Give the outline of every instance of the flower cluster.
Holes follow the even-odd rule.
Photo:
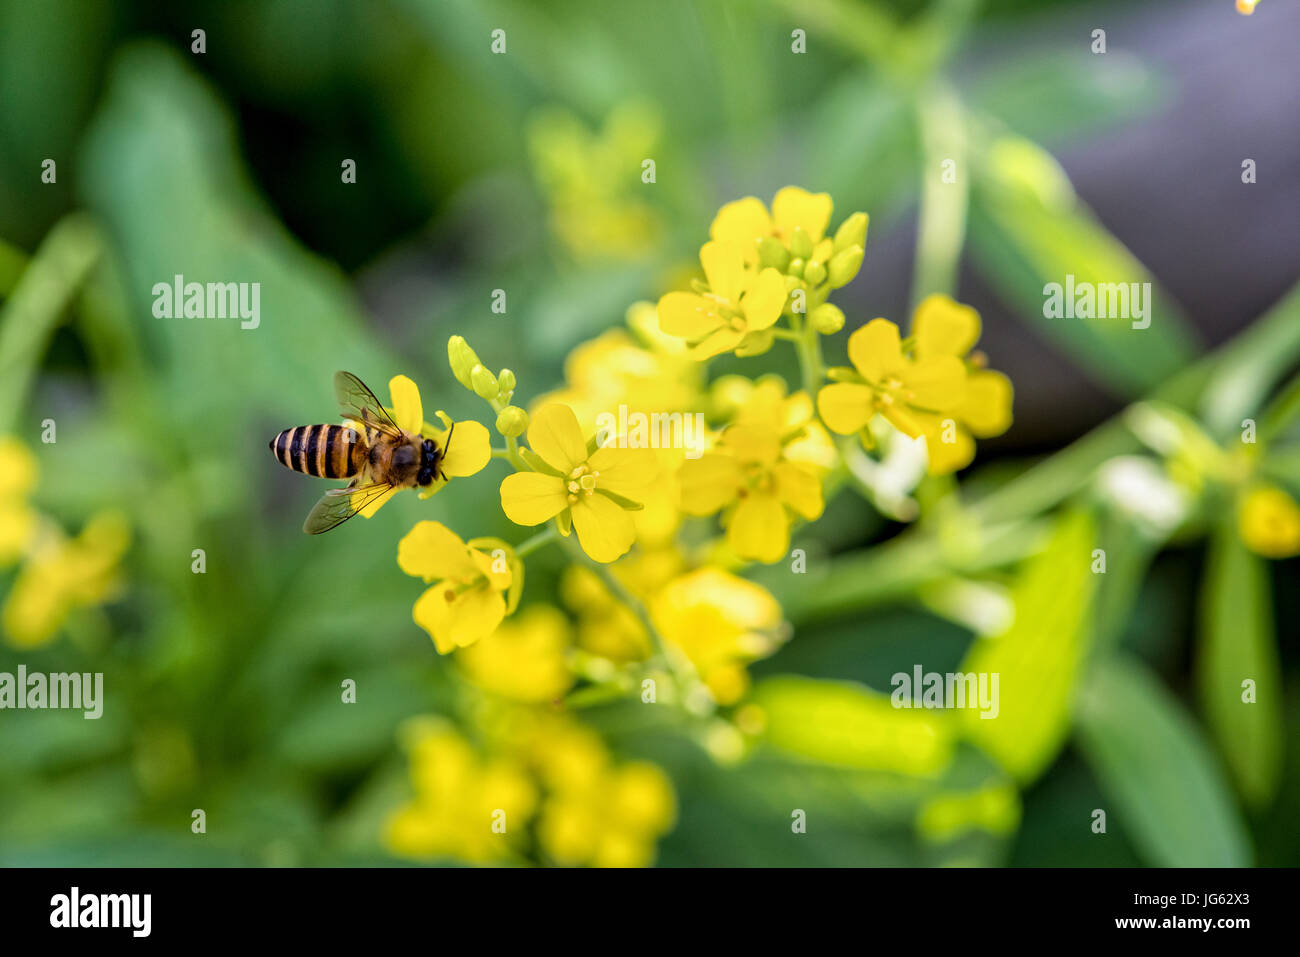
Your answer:
[[[749,664],[774,653],[789,636],[782,609],[770,591],[743,576],[747,563],[783,561],[801,527],[821,520],[831,497],[855,477],[886,431],[925,439],[931,474],[946,474],[971,463],[975,438],[997,435],[1010,425],[1011,385],[974,350],[981,328],[975,311],[937,294],[920,303],[907,338],[883,318],[868,322],[847,339],[851,367],[825,369],[819,339],[840,332],[847,319],[828,296],[852,280],[862,265],[868,217],[854,213],[830,234],[830,196],[787,186],[767,205],[749,196],[719,210],[699,255],[703,274],[684,289],[629,308],[625,325],[578,345],[567,358],[564,383],[525,406],[513,404],[518,382],[510,369],[493,372],[462,336],[448,340],[448,360],[455,379],[490,406],[501,443],[493,448],[484,427],[457,421],[454,444],[473,433],[452,475],[472,475],[494,460],[509,470],[499,481],[500,510],[513,525],[541,529],[522,541],[463,537],[437,521],[420,521],[398,545],[399,567],[430,586],[414,603],[413,617],[454,664],[485,737],[472,743],[446,724],[422,723],[411,747],[413,798],[390,819],[387,842],[398,854],[508,862],[530,856],[561,864],[644,864],[674,816],[672,790],[661,770],[645,763],[615,764],[599,737],[569,713],[570,703],[636,695],[702,716],[701,743],[716,757],[734,759],[765,724],[750,696]],[[794,388],[780,375],[708,377],[708,360],[725,353],[758,357],[782,340],[793,344],[802,378]],[[550,543],[561,546],[561,608],[529,600],[523,588],[525,562]],[[426,434],[414,385],[399,375],[390,385],[397,419]],[[863,451],[831,434],[862,436]]]
[[[531,848],[544,860],[567,866],[630,867],[652,864],[657,838],[672,827],[677,805],[671,783],[659,768],[644,761],[616,763],[597,734],[567,716],[507,710],[498,716],[497,736],[481,751],[443,722],[423,718],[407,729],[413,797],[389,816],[384,840],[396,854],[420,859],[453,858],[476,863],[519,862]]]

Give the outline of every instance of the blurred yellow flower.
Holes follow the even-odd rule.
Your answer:
[[[476,643],[457,652],[456,659],[470,681],[489,692],[517,701],[528,703],[550,702],[563,696],[574,683],[574,676],[568,662],[568,654],[571,644],[571,630],[568,619],[563,613],[551,606],[533,605]]]
[[[637,615],[622,601],[610,592],[604,583],[591,569],[580,565],[573,565],[566,569],[561,580],[561,594],[564,602],[578,618],[577,633],[579,646],[586,651],[618,664],[643,660],[652,653],[650,638]],[[680,550],[673,546],[646,548],[642,542],[642,549],[611,566],[611,572],[632,594],[644,601],[683,570],[685,562]]]
[[[743,664],[770,654],[779,646],[783,612],[774,597],[759,585],[713,567],[705,567],[678,577],[660,590],[651,603],[652,619],[664,639],[677,647],[690,659],[719,704],[730,705],[742,699],[750,684]]]
[[[527,432],[531,464],[546,471],[519,472],[506,477],[500,487],[502,507],[508,518],[519,525],[533,526],[559,516],[562,533],[575,529],[582,548],[593,559],[607,564],[627,553],[635,539],[635,527],[628,511],[638,509],[644,489],[655,477],[654,459],[649,450],[605,447],[589,452],[574,412],[567,406],[556,403],[542,407],[532,416]]]
[[[118,511],[106,511],[94,515],[76,538],[68,539],[58,529],[50,528],[37,538],[11,589],[3,610],[4,629],[10,644],[24,648],[36,647],[51,640],[74,608],[100,604],[115,595],[120,585],[119,564],[130,543],[130,531],[125,517]]]
[[[431,635],[439,653],[446,654],[458,647],[468,646],[493,633],[507,614],[507,600],[504,594],[511,587],[514,577],[508,557],[500,552],[493,555],[469,546],[441,523],[426,520],[417,523],[399,543],[398,562],[404,573],[435,583],[416,602],[413,608],[413,620]]]
[[[695,342],[691,355],[697,359],[705,359],[737,348],[747,336],[770,328],[778,321],[786,302],[787,292],[783,277],[777,269],[767,268],[755,273],[746,270],[743,249],[738,243],[710,241],[700,249],[700,258],[707,280],[708,292],[670,292],[659,300],[658,311],[660,326],[665,333]]]
[[[784,556],[789,545],[791,524],[795,514],[811,521],[821,516],[824,507],[820,467],[832,451],[828,437],[812,420],[812,404],[805,392],[784,397],[784,384],[777,380],[769,380],[754,390],[742,413],[723,433],[712,452],[684,463],[678,474],[683,512],[701,517],[723,510],[728,544],[739,557],[773,563]]]
[[[490,435],[481,423],[471,420],[454,423],[455,427],[450,449],[447,448],[447,437],[453,426],[452,420],[440,410],[436,413],[445,426],[439,430],[424,421],[422,401],[417,385],[406,375],[398,375],[389,380],[390,396],[392,400],[391,413],[396,424],[405,431],[435,439],[440,449],[447,449],[439,468],[449,478],[470,476],[484,469],[491,458]],[[399,489],[393,488],[378,496],[358,513],[365,517],[372,517]],[[425,500],[447,484],[444,479],[436,478],[433,482],[420,490],[419,497]],[[350,423],[356,428],[361,429],[360,423]]]
[[[540,846],[545,855],[563,866],[588,865],[600,867],[638,867],[652,864],[656,839],[672,828],[676,812],[674,790],[666,775],[657,767],[644,761],[615,765],[599,736],[590,729],[564,717],[551,716],[534,724],[535,730],[526,746],[548,792],[538,816],[537,831]]]
[[[565,387],[538,399],[532,409],[554,402],[570,405],[581,421],[594,421],[602,411],[616,413],[620,405],[626,405],[630,412],[682,412],[696,408],[700,400],[702,374],[700,365],[688,357],[685,346],[678,340],[662,335],[646,321],[656,324],[654,303],[641,302],[628,309],[627,321],[632,330],[611,329],[573,349],[565,361]]]
[[[28,502],[28,497],[37,481],[37,465],[34,457],[24,444],[12,437],[0,437],[0,569],[14,563],[23,553],[36,531],[37,515]]]
[[[420,721],[410,733],[411,779],[416,796],[393,812],[386,823],[384,839],[389,849],[400,856],[420,858],[450,857],[476,864],[517,860],[527,843],[528,823],[537,805],[537,789],[523,764],[509,757],[482,757],[459,734],[433,721]]]
[[[1236,0],[1236,8],[1238,12],[1244,15],[1249,15],[1253,14],[1255,8],[1260,0]]]
[[[645,200],[644,186],[635,174],[647,157],[653,156],[663,122],[655,109],[645,103],[624,103],[610,112],[600,133],[592,133],[575,115],[555,107],[539,113],[528,125],[528,146],[534,169],[548,201],[552,230],[575,258],[582,260],[612,259],[629,260],[644,257],[664,232],[659,212]]]
[[[1238,510],[1238,525],[1240,536],[1248,548],[1263,556],[1276,559],[1285,558],[1300,554],[1300,506],[1282,489],[1269,485],[1261,485],[1248,490],[1241,498]]]

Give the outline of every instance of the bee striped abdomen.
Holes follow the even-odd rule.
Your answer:
[[[280,462],[288,468],[316,477],[333,478],[347,478],[356,474],[360,464],[357,459],[364,459],[364,451],[358,447],[359,437],[354,430],[342,425],[322,424],[285,429],[271,443],[271,448]]]

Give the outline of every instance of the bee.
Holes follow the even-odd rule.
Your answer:
[[[423,487],[446,477],[441,467],[455,427],[448,431],[444,445],[400,428],[368,387],[351,373],[340,371],[334,375],[334,392],[343,417],[361,427],[333,424],[301,426],[281,431],[268,445],[280,463],[291,470],[322,478],[351,478],[349,485],[326,492],[309,514],[302,529],[308,534],[319,534],[335,528],[392,489]]]

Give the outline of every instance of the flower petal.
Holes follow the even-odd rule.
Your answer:
[[[635,539],[635,528],[631,516],[608,498],[600,495],[583,495],[571,508],[574,527],[583,550],[595,561],[606,563],[615,561],[629,550]]]
[[[788,242],[796,226],[801,227],[815,243],[823,238],[832,212],[833,204],[830,195],[826,193],[813,194],[799,187],[789,186],[778,191],[773,202],[773,217],[776,227]]]
[[[568,506],[564,479],[535,472],[520,472],[507,476],[501,483],[500,490],[502,509],[510,520],[518,525],[532,526],[540,524],[560,513]]]
[[[727,328],[719,328],[693,347],[690,353],[690,358],[700,361],[727,352],[734,348],[745,336],[744,331]]]
[[[958,303],[946,295],[934,294],[929,296],[919,304],[914,314],[911,333],[916,341],[916,357],[921,358],[941,355],[964,357],[978,340],[981,330],[980,318],[975,309]]]
[[[781,273],[774,268],[766,268],[761,271],[750,290],[743,297],[741,305],[746,318],[746,325],[749,332],[769,328],[779,319],[785,304],[787,296],[784,280]]]
[[[714,240],[734,243],[741,246],[747,261],[752,263],[758,260],[756,240],[764,236],[771,236],[773,229],[773,223],[765,205],[758,198],[750,196],[725,204],[719,211],[710,228],[710,237]]]
[[[970,430],[975,436],[982,438],[1000,435],[1009,428],[1012,420],[1013,388],[1009,379],[1002,373],[990,370],[980,370],[968,373],[965,398],[953,412]]]
[[[456,534],[439,522],[425,520],[417,523],[399,542],[398,564],[406,574],[422,578],[427,582],[439,579],[450,579],[457,582],[471,581],[480,573],[470,559],[468,547]]]
[[[684,292],[671,292],[662,297],[658,305],[659,326],[664,333],[688,339],[701,338],[724,324],[724,318],[717,312],[713,301],[694,293]]]
[[[908,404],[923,409],[945,411],[956,408],[965,398],[966,370],[962,361],[952,356],[942,355],[919,360],[901,371],[899,377],[906,387]]]
[[[824,503],[821,482],[813,472],[792,462],[783,461],[776,464],[773,469],[776,492],[781,501],[806,519],[814,520],[820,517],[824,509]]]
[[[596,450],[588,461],[591,469],[598,474],[596,481],[597,488],[604,489],[637,502],[644,502],[646,488],[658,477],[657,459],[653,451],[648,449],[623,449],[615,447],[607,447]]]
[[[754,559],[767,563],[775,562],[784,557],[789,541],[789,522],[782,504],[774,495],[752,492],[742,500],[731,518],[727,531],[727,542],[739,557]]]
[[[741,246],[733,242],[720,242],[712,241],[704,244],[700,251],[700,258],[710,290],[713,294],[734,304],[738,302],[742,291],[745,277],[744,258]]]
[[[527,432],[529,447],[549,465],[566,475],[588,459],[586,443],[573,410],[568,405],[552,403],[542,407],[531,419]]]
[[[457,594],[447,583],[440,582],[429,589],[417,600],[413,608],[413,619],[431,635],[439,652],[445,654],[457,648],[469,645],[491,634],[499,625],[505,616],[505,602],[501,594],[484,583]]]
[[[491,459],[491,440],[487,429],[479,422],[472,420],[456,422],[450,442],[440,463],[441,470],[450,477],[465,477],[473,475],[485,468]]]
[[[874,414],[874,393],[868,386],[854,383],[835,383],[826,386],[818,392],[817,407],[822,419],[831,430],[840,434],[848,435],[856,433],[868,423]]]
[[[973,460],[975,452],[975,443],[969,432],[961,426],[956,426],[951,432],[942,428],[936,433],[926,434],[926,444],[928,456],[928,472],[932,475],[947,475],[966,467]],[[948,443],[943,440],[950,435],[954,440]]]
[[[504,554],[494,555],[475,548],[469,550],[469,556],[477,572],[485,577],[490,587],[499,591],[505,591],[509,589],[513,580],[513,575],[508,562]]]
[[[742,475],[738,463],[731,456],[716,454],[706,454],[698,459],[685,461],[677,474],[681,490],[681,509],[689,514],[700,516],[711,514],[718,511],[736,499],[738,490],[742,484]]]
[[[410,433],[419,434],[424,424],[422,404],[418,388],[412,380],[404,375],[397,375],[389,380],[389,389],[393,404],[393,418],[399,427]]]
[[[878,382],[890,375],[897,374],[905,363],[901,350],[901,341],[898,327],[888,320],[877,318],[853,332],[848,341],[848,355],[855,368],[869,381]]]

